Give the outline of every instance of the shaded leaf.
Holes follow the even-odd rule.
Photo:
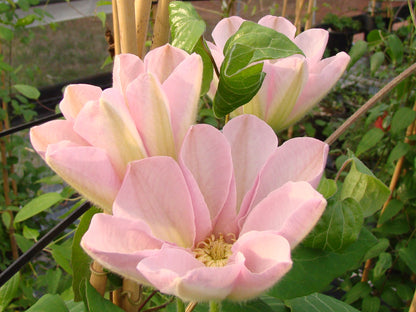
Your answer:
[[[416,239],[414,239],[409,242],[408,246],[404,248],[400,248],[398,251],[400,259],[404,261],[409,268],[411,269],[414,274],[416,274]]]
[[[40,95],[40,93],[38,89],[32,86],[23,84],[16,84],[12,86],[20,93],[26,97],[30,99],[38,99]]]
[[[380,216],[378,222],[379,226],[380,225],[384,223],[394,217],[399,212],[403,209],[404,205],[401,201],[396,199],[392,199],[389,203],[384,211]]]
[[[383,130],[382,130],[378,128],[373,128],[367,132],[362,138],[359,143],[357,147],[356,154],[357,157],[366,151],[373,147],[383,138],[384,134]]]
[[[384,53],[379,51],[370,56],[370,70],[373,75],[380,67],[384,62],[385,58]]]
[[[89,312],[123,312],[124,310],[115,305],[110,301],[102,297],[91,285],[88,281],[86,281],[85,286],[85,303]]]
[[[0,287],[0,312],[4,311],[17,294],[19,287],[20,275],[19,271],[18,273],[11,277],[4,285]]]
[[[32,307],[25,311],[28,312],[69,312],[62,298],[58,295],[56,295],[46,294],[37,301]]]
[[[341,301],[323,294],[315,293],[314,294],[307,296],[293,299],[284,301],[290,307],[292,312],[309,312],[313,311],[326,312],[358,312],[360,311],[347,304]]]
[[[378,243],[376,245],[369,249],[365,255],[364,260],[370,259],[375,257],[379,256],[379,254],[385,251],[389,246],[389,240],[385,238],[380,238]]]
[[[416,116],[416,112],[411,109],[407,107],[402,107],[397,110],[393,116],[391,123],[391,131],[393,134],[400,135],[404,135],[404,132],[407,127],[415,120]]]
[[[366,41],[360,40],[354,43],[354,44],[349,52],[350,58],[351,56],[347,69],[348,70],[367,52],[368,44]]]
[[[327,199],[333,196],[337,191],[337,186],[335,180],[329,179],[325,178],[327,177],[322,177],[317,189],[319,193],[320,193]]]

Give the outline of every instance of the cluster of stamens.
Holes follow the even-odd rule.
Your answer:
[[[229,257],[232,253],[231,250],[233,243],[236,241],[234,233],[230,233],[225,236],[221,233],[217,237],[213,234],[207,238],[203,241],[199,242],[193,252],[198,260],[202,262],[205,266],[210,267],[221,267],[225,266],[228,262]]]

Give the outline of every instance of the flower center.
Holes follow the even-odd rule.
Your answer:
[[[235,241],[235,235],[231,233],[227,234],[225,238],[221,232],[217,237],[213,234],[204,240],[198,243],[193,251],[195,255],[196,259],[202,262],[205,266],[210,267],[222,267],[226,265],[229,257],[232,253],[231,251],[232,245]],[[232,243],[228,243],[228,241]]]

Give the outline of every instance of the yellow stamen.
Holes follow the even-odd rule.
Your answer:
[[[225,266],[228,262],[229,257],[232,253],[231,251],[232,245],[235,241],[235,235],[231,233],[226,235],[226,238],[221,232],[217,237],[213,234],[207,238],[203,241],[199,242],[196,247],[193,251],[195,255],[196,259],[202,262],[205,266],[210,267],[221,267]]]

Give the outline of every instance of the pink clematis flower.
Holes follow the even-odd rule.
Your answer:
[[[99,87],[83,84],[69,85],[65,90],[64,97],[59,106],[66,120],[56,120],[31,129],[30,136],[33,147],[58,174],[85,197],[101,207],[107,212],[111,212],[112,204],[120,187],[126,171],[128,162],[156,155],[167,155],[175,158],[188,128],[196,121],[199,96],[202,78],[202,60],[198,54],[188,55],[185,51],[166,45],[148,53],[143,61],[136,56],[129,54],[117,55],[114,61],[113,78],[113,87],[103,91]]]
[[[127,173],[113,207],[113,215],[96,214],[80,244],[90,256],[110,270],[143,284],[152,286],[165,293],[175,295],[186,301],[235,300],[246,300],[257,296],[275,284],[291,267],[290,251],[307,235],[320,217],[326,205],[326,201],[314,188],[319,183],[327,157],[328,145],[313,138],[295,138],[277,148],[277,139],[272,129],[263,121],[252,115],[244,115],[232,119],[224,128],[222,132],[208,125],[193,125],[186,136],[177,161],[165,156],[153,157],[129,163]]]
[[[328,39],[328,31],[323,29],[309,29],[295,37],[296,29],[292,23],[283,17],[277,17],[268,15],[260,19],[258,24],[271,28],[285,35],[295,43],[303,52],[306,56],[296,55],[276,60],[264,61],[263,70],[266,74],[263,84],[258,93],[250,102],[234,111],[231,116],[239,115],[244,113],[253,114],[264,120],[276,131],[282,130],[298,121],[327,94],[341,76],[349,62],[350,58],[344,51],[332,57],[322,59]],[[216,63],[219,69],[224,59],[223,49],[227,40],[236,32],[244,21],[241,17],[234,16],[222,20],[217,24],[212,33],[215,44],[207,42]],[[217,88],[218,80],[215,76],[210,89],[209,95],[213,97]]]

